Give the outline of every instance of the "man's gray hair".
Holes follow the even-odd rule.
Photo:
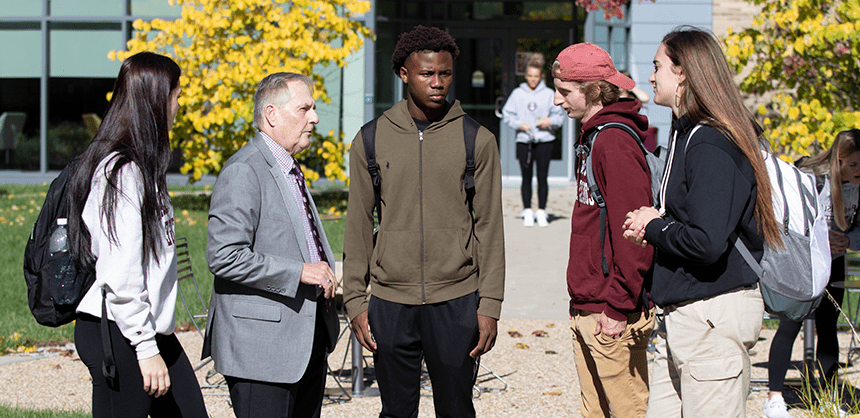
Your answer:
[[[258,85],[254,98],[254,124],[257,129],[262,129],[264,118],[264,110],[266,106],[270,104],[278,108],[283,107],[293,97],[293,93],[289,90],[289,83],[296,81],[304,83],[312,94],[314,90],[312,79],[305,75],[296,73],[278,72],[266,76]]]

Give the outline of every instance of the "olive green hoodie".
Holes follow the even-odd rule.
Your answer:
[[[484,127],[480,127],[476,140],[475,158],[474,235],[462,179],[465,173],[466,157],[462,126],[465,113],[456,100],[444,115],[420,133],[403,100],[385,112],[377,123],[375,146],[377,163],[380,167],[381,179],[382,219],[375,248],[372,243],[374,194],[360,131],[353,141],[350,153],[350,185],[344,245],[343,283],[345,303],[350,319],[367,310],[368,283],[372,294],[383,300],[410,305],[430,304],[448,301],[478,291],[480,298],[479,314],[498,319],[503,298],[505,265],[500,160],[494,136]]]

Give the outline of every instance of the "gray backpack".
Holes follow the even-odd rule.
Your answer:
[[[774,155],[762,150],[771,185],[773,210],[780,227],[784,249],[773,248],[765,244],[761,263],[757,262],[748,249],[736,233],[731,236],[735,247],[759,278],[759,284],[767,312],[784,319],[799,321],[805,318],[819,305],[830,277],[831,259],[829,244],[829,229],[824,209],[830,200],[828,184],[824,184],[820,195],[814,175],[803,172],[794,165],[780,159]],[[721,147],[734,145],[718,143]],[[689,136],[685,148],[689,145]]]
[[[800,321],[810,314],[820,303],[830,276],[831,258],[829,247],[829,229],[824,209],[829,197],[829,184],[823,185],[824,196],[817,193],[815,177],[772,155],[764,155],[772,186],[774,215],[780,224],[784,249],[778,249],[765,246],[761,263],[757,263],[740,239],[735,240],[735,245],[759,278],[762,295],[768,312],[789,320]]]
[[[621,129],[633,137],[645,156],[649,171],[652,195],[652,204],[656,207],[666,162],[662,149],[658,148],[657,153],[652,153],[645,148],[640,137],[632,128],[625,124],[617,122],[610,122],[596,127],[587,138],[584,144],[578,145],[576,149],[578,155],[586,154],[586,176],[591,195],[600,210],[600,241],[602,270],[605,277],[609,276],[609,271],[604,250],[607,211],[605,201],[598,187],[593,171],[591,153],[595,141],[600,133],[606,129],[611,128]]]

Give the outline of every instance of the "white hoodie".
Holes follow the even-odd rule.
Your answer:
[[[107,220],[101,216],[101,205],[107,182],[106,171],[113,167],[117,153],[113,153],[100,162],[93,177],[90,192],[81,216],[91,235],[91,250],[97,258],[95,267],[96,279],[76,310],[100,318],[102,302],[101,289],[107,289],[107,303],[108,319],[115,321],[124,336],[135,347],[138,360],[151,357],[159,353],[155,340],[155,333],[168,335],[174,332],[175,324],[174,314],[176,297],[176,262],[173,209],[170,205],[162,210],[162,243],[157,263],[152,255],[145,272],[142,266],[142,251],[143,243],[141,205],[143,193],[142,180],[138,167],[133,163],[126,164],[120,172],[115,215],[117,245],[110,242],[108,235]]]
[[[502,110],[503,116],[503,122],[517,131],[516,136],[516,142],[550,142],[555,139],[554,132],[564,122],[566,115],[562,108],[553,104],[554,90],[548,88],[543,80],[532,91],[525,82],[513,90]],[[548,130],[538,128],[535,123],[536,118],[549,117],[552,125]],[[527,123],[531,128],[531,133],[519,130],[522,123]],[[530,140],[533,134],[534,141]]]

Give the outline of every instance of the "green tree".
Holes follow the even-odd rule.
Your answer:
[[[348,0],[170,0],[171,4],[181,6],[181,17],[172,21],[157,19],[150,22],[139,20],[134,22],[136,37],[128,42],[126,51],[114,51],[109,54],[110,59],[122,59],[141,51],[152,51],[171,56],[184,71],[180,82],[183,91],[179,100],[181,107],[172,132],[172,144],[181,148],[186,163],[180,170],[197,181],[203,174],[219,172],[222,164],[256,133],[253,123],[253,98],[256,86],[267,73],[289,71],[307,74],[315,80],[315,99],[330,103],[321,75],[312,73],[317,65],[346,66],[345,59],[363,45],[364,38],[372,36],[371,31],[352,18],[370,11],[370,1]],[[324,174],[331,179],[347,180],[342,159],[348,147],[341,139],[343,135],[333,131],[325,135],[314,135],[312,147],[298,157],[310,168],[322,167]],[[309,180],[319,179],[319,173],[308,169],[307,176]]]
[[[757,109],[766,131],[766,136],[775,151],[783,153],[789,158],[812,154],[830,146],[836,133],[844,129],[860,128],[860,86],[858,82],[860,67],[860,0],[749,0],[763,7],[761,14],[756,17],[752,28],[737,32],[730,30],[726,40],[726,51],[730,63],[738,72],[750,65],[751,71],[740,84],[743,91],[759,95],[771,92],[770,103]]]

